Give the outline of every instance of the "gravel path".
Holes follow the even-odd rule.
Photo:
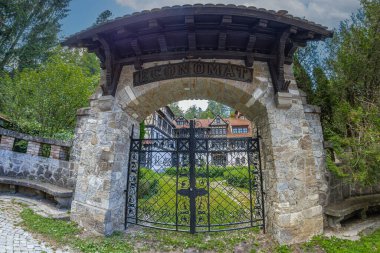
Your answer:
[[[57,253],[66,252],[68,251],[55,250],[50,247],[43,242],[38,241],[32,234],[26,231],[21,227],[18,224],[22,221],[19,215],[22,210],[21,206],[13,201],[10,197],[4,198],[0,195],[0,253],[19,253],[23,252],[34,253],[42,252],[51,253],[55,252]]]

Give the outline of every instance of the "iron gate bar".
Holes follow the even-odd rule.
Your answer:
[[[176,193],[178,192],[178,188],[179,172],[179,155],[178,148],[179,142],[177,138],[176,141]],[[178,194],[176,194],[176,225],[176,229],[178,232]]]
[[[140,169],[141,159],[141,155],[142,141],[143,140],[139,139],[138,144],[138,158],[137,175],[136,192],[136,202],[135,215],[136,223],[137,225],[138,217],[138,194],[140,189],[139,188]]]
[[[125,217],[125,221],[124,228],[127,229],[128,219],[128,210],[129,194],[128,190],[129,188],[129,184],[131,165],[130,167],[131,160],[132,148],[134,136],[134,123],[132,126],[130,137],[130,152],[128,158],[128,170],[126,190],[124,191],[126,195],[126,200]]]
[[[266,233],[265,218],[265,208],[264,195],[265,193],[263,189],[263,179],[262,174],[261,157],[260,144],[260,140],[261,136],[259,135],[259,131],[257,127],[257,134],[256,132],[257,138],[257,148],[259,163],[260,180],[260,184],[261,190],[260,188],[261,194],[261,202],[263,225],[263,233]]]
[[[201,131],[195,129],[195,121],[190,121],[190,127],[185,138],[134,139],[132,132],[131,137],[127,185],[126,218],[125,226],[129,223],[147,227],[176,231],[186,231],[191,233],[202,232],[212,232],[234,230],[252,227],[263,227],[265,232],[264,201],[259,138],[204,138]],[[226,175],[238,171],[239,175],[248,169],[249,194],[245,193],[240,189],[230,185],[221,184],[225,178],[214,180],[215,186],[211,185],[211,168],[215,170],[223,169],[222,174]],[[161,188],[157,190],[151,195],[142,192],[140,198],[138,194],[142,190],[138,188],[146,186],[150,190],[151,184],[147,180],[156,178],[158,178],[155,184],[159,187],[163,184],[169,187],[160,194],[167,194],[173,190],[175,194],[175,207],[170,207],[170,200],[159,201],[162,197],[157,195]],[[155,175],[150,175],[140,187],[141,174],[142,157],[146,160],[143,162],[159,168],[149,168]],[[223,220],[212,220],[212,212],[221,212],[217,210],[226,210],[233,215],[231,219]],[[223,153],[222,164],[212,162],[213,155]],[[175,171],[175,175],[165,173],[168,167],[167,156],[171,161],[172,167]],[[236,161],[242,156],[247,157],[247,166]],[[236,206],[228,210],[224,203],[230,205],[228,201],[236,202]],[[154,165],[146,159],[155,159],[159,164]],[[143,200],[143,209],[140,210],[139,198]],[[196,162],[205,158],[206,164],[199,162],[199,166]],[[253,208],[253,191],[255,191],[255,205]],[[207,201],[207,211],[203,210],[205,201]],[[197,188],[197,180],[198,176],[201,188]],[[180,176],[182,185],[180,190],[179,184]],[[201,209],[197,209],[197,199]],[[168,216],[173,215],[174,222]],[[206,228],[206,230],[201,229],[197,232],[197,228]],[[207,224],[205,220],[205,214],[207,214]],[[214,197],[210,198],[213,190]],[[154,202],[147,202],[150,198]],[[232,166],[228,167],[230,162],[232,162]],[[206,200],[202,196],[207,195]],[[181,202],[181,210],[178,208]],[[199,213],[199,225],[197,223]],[[174,184],[170,185],[171,179]],[[174,208],[175,213],[171,214]],[[207,182],[204,186],[205,178]]]
[[[194,234],[196,229],[196,201],[195,190],[196,186],[195,169],[195,127],[194,122],[192,119],[190,122],[190,129],[189,150],[189,161],[190,169],[189,167],[190,179],[190,186],[189,190],[190,204],[190,233]]]
[[[209,148],[209,141],[207,138],[206,143],[206,147],[207,155],[206,159],[207,163],[207,190],[209,194],[208,195],[208,201],[207,205],[208,213],[208,229],[209,233],[211,230],[211,226],[210,209],[210,180],[209,163],[209,154],[208,156]]]
[[[252,183],[249,184],[250,190],[250,210],[251,226],[253,226],[253,216],[252,199]],[[249,180],[251,183],[251,173],[250,164],[249,153],[248,156],[248,168]],[[249,142],[248,140],[246,144],[247,146],[247,150],[249,150]]]

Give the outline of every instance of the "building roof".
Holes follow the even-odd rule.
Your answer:
[[[328,28],[302,18],[294,17],[284,10],[276,11],[253,7],[218,4],[196,4],[190,5],[156,8],[149,11],[145,10],[111,20],[101,24],[95,25],[68,37],[61,44],[72,47],[85,47],[96,53],[99,48],[115,55],[115,63],[133,64],[138,60],[144,62],[161,60],[180,59],[190,57],[195,58],[199,57],[206,58],[240,58],[251,52],[256,59],[268,60],[268,54],[272,53],[273,44],[279,39],[282,32],[289,30],[291,34],[289,42],[294,42],[298,45],[304,44],[310,40],[318,40],[333,36]],[[288,42],[288,50],[292,51]]]
[[[227,137],[230,138],[248,137],[252,137],[253,133],[252,124],[249,120],[241,118],[221,118],[228,124],[227,127]],[[218,126],[210,126],[214,119],[195,119],[196,122],[195,127],[198,128],[210,128],[215,127],[213,128],[218,128]],[[248,129],[248,133],[237,133],[237,134],[232,132],[232,127],[239,127],[237,126],[247,127]],[[175,124],[177,129],[185,128],[189,128],[189,125],[181,125]]]

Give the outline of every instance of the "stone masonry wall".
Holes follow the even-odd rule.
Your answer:
[[[91,100],[91,107],[88,111],[86,117],[82,119],[77,127],[77,137],[74,142],[74,147],[80,147],[80,155],[75,158],[74,167],[78,170],[78,174],[76,188],[71,210],[71,219],[75,221],[80,225],[90,230],[106,234],[110,234],[114,231],[124,229],[125,195],[126,184],[127,180],[128,152],[131,130],[133,124],[137,137],[139,128],[138,123],[133,118],[123,111],[115,104],[113,96],[106,96]]]
[[[329,177],[329,197],[328,199],[329,203],[336,203],[341,201],[350,197],[365,195],[374,194],[380,194],[380,184],[374,186],[368,187],[357,185],[350,183],[343,179],[337,177],[331,173],[328,173]]]
[[[202,77],[182,78],[159,81],[135,87],[133,85],[133,66],[123,66],[115,98],[108,96],[94,96],[89,115],[78,128],[80,133],[76,146],[81,147],[80,156],[75,162],[78,169],[78,176],[75,196],[72,206],[72,219],[88,229],[108,234],[124,228],[125,189],[130,132],[132,124],[136,125],[153,111],[172,102],[190,98],[215,100],[241,111],[248,119],[253,120],[258,127],[261,137],[266,214],[267,229],[281,245],[301,242],[323,232],[323,214],[321,197],[324,193],[322,171],[321,152],[319,143],[312,127],[318,121],[307,115],[301,94],[296,85],[291,66],[284,66],[286,79],[291,81],[289,93],[279,93],[275,94],[267,63],[256,61],[253,67],[253,83]],[[223,63],[245,64],[241,61],[216,60]],[[143,64],[147,67],[169,62]]]
[[[0,176],[4,176],[42,181],[67,188],[74,189],[76,181],[76,172],[70,169],[70,162],[51,158],[47,158],[29,154],[19,153],[7,150],[0,150]]]

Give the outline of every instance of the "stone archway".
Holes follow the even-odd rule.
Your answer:
[[[298,90],[292,71],[292,57],[298,47],[305,46],[307,41],[324,39],[333,35],[327,28],[304,19],[295,18],[284,11],[275,12],[251,7],[207,4],[168,7],[137,13],[87,29],[66,39],[64,45],[75,47],[84,47],[98,55],[103,70],[99,90],[92,98],[90,108],[79,110],[78,124],[72,155],[73,165],[78,174],[71,217],[82,226],[103,233],[109,234],[124,227],[124,213],[129,143],[129,138],[132,128],[156,109],[175,101],[193,98],[214,100],[230,106],[244,113],[248,119],[253,120],[262,133],[266,215],[267,229],[281,243],[291,243],[302,242],[323,231],[323,207],[327,189],[324,177],[324,162],[323,139],[317,108],[307,105],[302,91]],[[205,65],[214,63],[225,68],[224,74],[214,68],[205,73],[201,68],[191,71],[184,70],[175,74],[168,65],[183,62],[197,61]],[[168,71],[161,73],[160,66]]]
[[[262,137],[264,184],[267,228],[279,241],[284,243],[304,241],[311,236],[322,233],[323,227],[323,220],[320,194],[325,183],[321,177],[322,171],[316,165],[313,147],[311,122],[305,112],[308,107],[302,103],[302,96],[293,79],[289,90],[292,97],[279,97],[281,105],[275,103],[274,91],[267,64],[257,61],[254,65],[254,80],[251,85],[230,80],[203,78],[188,78],[167,80],[148,84],[142,87],[132,87],[132,66],[126,66],[122,71],[116,96],[100,96],[92,101],[86,117],[81,120],[77,132],[78,139],[75,146],[81,147],[81,154],[76,163],[78,170],[77,186],[72,208],[72,218],[81,225],[107,234],[124,228],[124,217],[125,195],[129,140],[132,125],[137,126],[139,122],[155,110],[174,101],[193,98],[211,99],[236,108],[246,115],[248,119],[254,120],[260,131]],[[290,65],[286,70],[288,77],[292,77]]]

